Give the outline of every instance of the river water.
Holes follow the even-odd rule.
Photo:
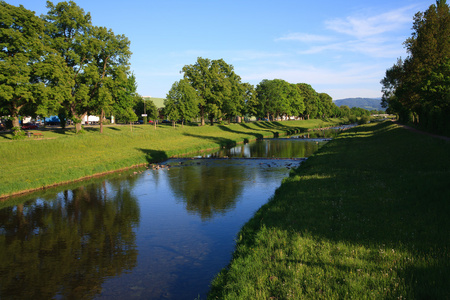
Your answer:
[[[264,204],[268,201],[290,169],[296,167],[307,157],[316,151],[326,140],[322,137],[296,137],[260,141],[212,153],[200,153],[194,158],[171,159],[155,168],[141,168],[27,195],[0,204],[0,299],[193,299],[198,298],[205,299],[211,279],[230,261],[236,235],[244,223]]]

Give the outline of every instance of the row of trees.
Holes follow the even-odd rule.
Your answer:
[[[103,120],[104,114],[113,114],[123,119],[132,121],[138,119],[132,109],[139,97],[136,92],[136,78],[129,70],[129,61],[131,54],[129,47],[130,41],[123,35],[116,35],[109,29],[92,25],[91,16],[73,2],[61,2],[56,5],[49,1],[47,2],[48,14],[39,17],[22,6],[16,7],[8,4],[2,0],[0,4],[0,115],[10,115],[15,127],[19,126],[19,115],[39,116],[65,115],[74,121],[78,132],[81,128],[81,119],[88,114],[100,115]]]
[[[427,129],[440,133],[450,134],[450,121],[448,117],[450,113],[450,11],[446,0],[437,0],[436,5],[432,5],[424,12],[418,12],[414,18],[412,35],[404,43],[409,54],[406,59],[399,59],[393,67],[387,70],[384,78],[381,82],[383,95],[382,103],[388,112],[397,114],[402,122],[413,122]]]
[[[189,121],[199,116],[202,125],[206,124],[204,119],[209,119],[212,124],[215,119],[225,119],[229,122],[236,118],[240,121],[243,116],[253,116],[270,119],[296,117],[303,119],[316,118],[323,118],[335,116],[348,116],[353,112],[347,107],[338,108],[332,101],[332,97],[325,93],[318,93],[307,83],[292,84],[280,79],[268,80],[263,80],[255,87],[248,83],[241,82],[241,77],[234,73],[234,68],[223,60],[212,60],[199,57],[195,64],[183,66],[183,79],[175,82],[166,97],[165,106],[165,116],[172,121],[180,120]]]
[[[130,49],[130,41],[123,35],[116,35],[109,29],[92,25],[91,16],[72,1],[57,3],[47,2],[48,13],[39,17],[22,6],[16,7],[0,0],[0,115],[9,115],[12,119],[13,127],[19,128],[19,115],[42,116],[59,115],[61,120],[70,119],[75,123],[77,132],[81,130],[81,121],[88,114],[100,116],[101,121],[107,115],[114,115],[117,119],[130,122],[137,120],[136,112],[147,112],[142,98],[136,92],[136,77],[129,71]],[[216,60],[198,58],[195,64],[184,66],[182,70],[183,79],[174,83],[167,95],[164,114],[168,119],[188,121],[199,117],[203,126],[206,121],[240,119],[245,116],[253,116],[273,120],[281,117],[320,118],[335,116],[348,116],[351,112],[346,108],[339,108],[333,104],[331,97],[324,93],[318,93],[309,85],[304,83],[292,84],[280,79],[264,80],[255,87],[248,83],[243,83],[232,67],[222,59]],[[157,117],[156,107],[149,102],[148,111],[153,118]]]

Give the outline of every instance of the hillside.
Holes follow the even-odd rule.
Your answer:
[[[346,105],[351,108],[354,107],[359,107],[368,110],[384,110],[381,106],[381,98],[346,98],[344,99],[334,100],[335,105],[339,106]]]
[[[146,100],[152,100],[158,109],[159,108],[163,108],[164,106],[164,100],[166,99],[162,98],[158,98],[146,96],[142,97]]]

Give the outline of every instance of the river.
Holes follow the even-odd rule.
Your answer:
[[[296,167],[307,157],[316,151],[327,140],[322,137],[298,136],[294,137],[260,141],[217,152],[196,154],[194,158],[175,158],[154,167],[136,169],[30,194],[0,204],[0,299],[53,299],[205,299],[210,282],[218,272],[229,263],[234,248],[236,235],[245,222],[264,204],[268,201],[290,169]]]

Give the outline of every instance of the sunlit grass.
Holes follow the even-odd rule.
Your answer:
[[[450,189],[447,182],[450,177],[450,143],[429,137],[409,132],[389,123],[365,125],[346,132],[324,146],[284,180],[271,201],[260,209],[242,229],[237,238],[237,247],[230,265],[213,282],[210,299],[341,299],[345,298],[362,299],[447,299],[450,295],[448,280],[450,276]]]
[[[335,118],[328,123],[320,120],[277,122],[258,122],[241,124],[206,126],[178,126],[174,128],[169,124],[159,125],[156,130],[153,125],[117,126],[105,126],[103,135],[99,133],[99,128],[86,128],[84,134],[75,134],[73,129],[61,130],[61,129],[33,131],[43,133],[44,138],[26,138],[22,140],[12,140],[10,133],[0,133],[0,196],[63,182],[70,181],[100,173],[152,162],[165,160],[169,157],[194,152],[205,149],[211,149],[229,146],[263,137],[272,137],[278,134],[294,133],[310,128],[327,126],[342,121]]]

